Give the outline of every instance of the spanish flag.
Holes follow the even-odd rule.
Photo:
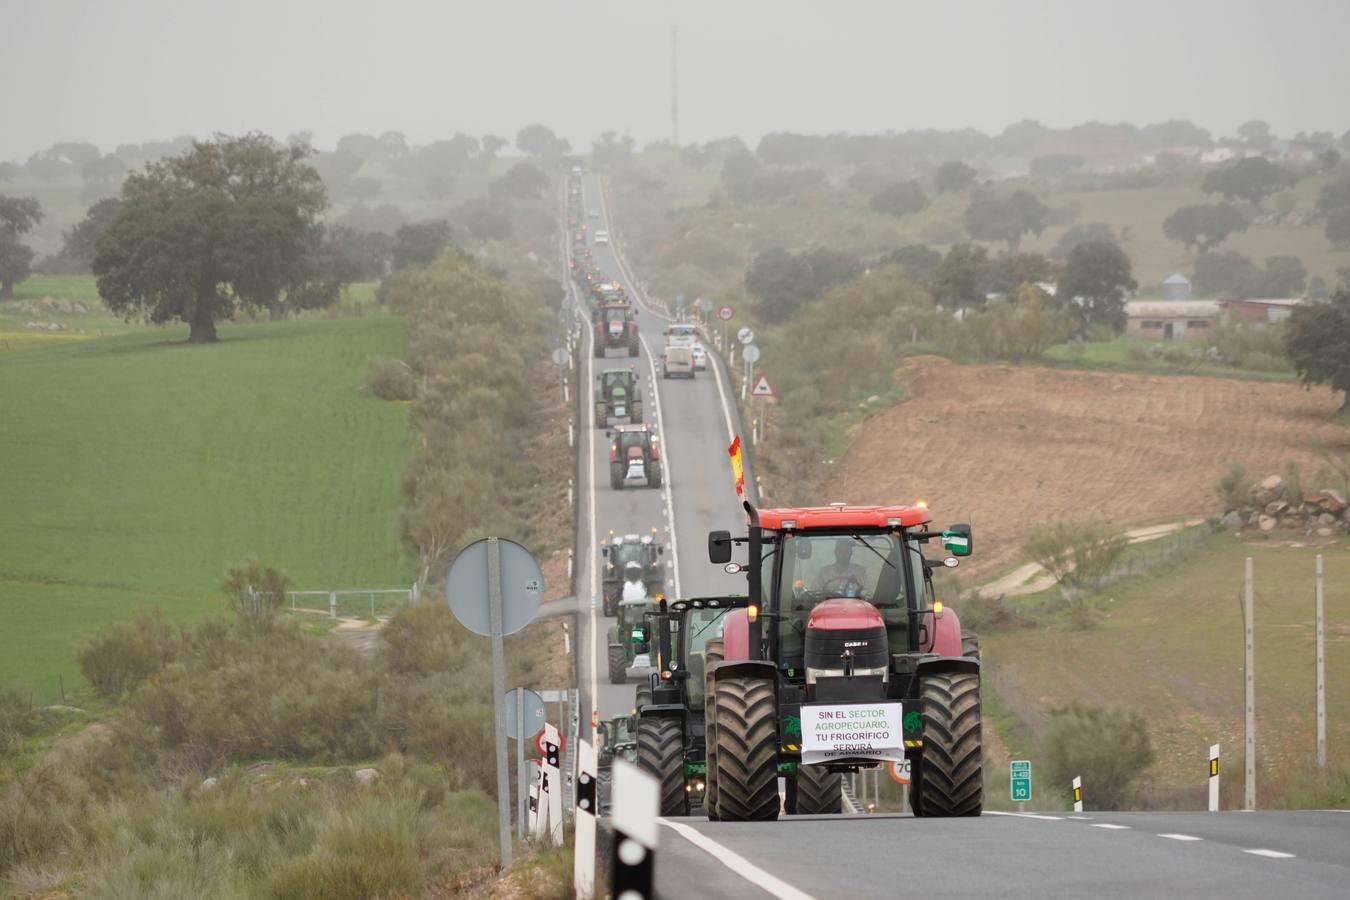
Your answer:
[[[727,450],[731,460],[735,489],[739,497],[744,497],[744,481],[743,462],[739,435],[737,435]]]

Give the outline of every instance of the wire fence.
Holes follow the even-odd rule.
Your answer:
[[[406,606],[420,602],[421,596],[420,585],[415,584],[408,588],[287,591],[282,608],[293,614],[325,614],[332,618],[356,618],[387,619]],[[254,598],[261,595],[250,589],[250,593]]]

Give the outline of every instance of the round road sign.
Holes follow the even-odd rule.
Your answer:
[[[749,343],[744,346],[742,352],[742,356],[745,362],[750,363],[756,362],[760,357],[760,351],[756,344]]]
[[[506,719],[508,738],[521,739],[523,734],[517,730],[517,695],[523,696],[524,718],[523,736],[527,738],[542,730],[545,719],[545,709],[543,700],[538,693],[528,689],[519,688],[506,692],[506,704],[507,712]]]
[[[564,367],[568,365],[571,356],[565,348],[559,347],[552,352],[552,360],[554,365],[558,367]]]
[[[743,344],[749,344],[753,342],[754,337],[754,333],[749,327],[743,326],[737,331],[737,339]]]
[[[461,623],[476,634],[491,636],[488,569],[489,539],[480,539],[461,550],[451,566],[446,582],[446,596],[451,611]],[[543,577],[537,562],[523,546],[505,539],[497,539],[499,549],[500,583],[502,598],[502,634],[511,634],[524,628],[533,618],[541,602],[543,594]]]
[[[544,745],[544,738],[545,730],[541,727],[538,733],[535,737],[535,745],[540,754],[546,754],[546,749]],[[558,743],[558,748],[560,754],[565,744],[565,737],[559,732]]]
[[[728,321],[732,319],[734,315],[734,309],[729,305],[721,305],[717,311],[717,317],[723,321]]]
[[[911,783],[911,761],[907,759],[902,762],[892,761],[888,764],[887,769],[892,780],[900,784],[907,785]]]

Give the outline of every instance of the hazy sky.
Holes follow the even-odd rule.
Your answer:
[[[0,121],[0,159],[21,158],[58,140],[88,140],[108,150],[119,143],[259,129],[281,136],[305,129],[324,147],[346,132],[401,130],[416,144],[459,131],[513,136],[522,124],[541,120],[583,149],[603,129],[629,130],[641,142],[670,135],[670,26],[679,26],[681,139],[696,142],[735,133],[751,141],[772,130],[859,132],[972,126],[992,133],[1027,116],[1051,125],[1188,118],[1222,134],[1249,118],[1268,119],[1278,132],[1350,129],[1350,0],[890,0],[883,2],[768,0],[505,0],[414,2],[407,0],[0,0],[0,59],[4,74]]]

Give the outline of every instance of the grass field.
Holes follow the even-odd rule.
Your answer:
[[[1141,372],[1172,375],[1193,375],[1294,383],[1298,380],[1292,372],[1241,369],[1236,367],[1205,363],[1179,365],[1160,358],[1135,358],[1130,355],[1133,347],[1146,351],[1158,343],[1147,338],[1126,336],[1122,335],[1109,341],[1058,344],[1046,352],[1045,359],[1054,365],[1096,370]]]
[[[153,330],[0,355],[0,621],[0,684],[26,682],[40,701],[53,699],[60,674],[68,688],[79,682],[71,653],[73,640],[107,622],[155,606],[179,621],[221,608],[217,584],[226,566],[251,553],[290,572],[300,588],[398,586],[411,582],[414,567],[399,537],[400,475],[409,444],[405,408],[367,397],[360,388],[370,357],[401,353],[404,323],[392,316],[222,326],[220,345],[193,347],[181,343],[185,329]]]
[[[1243,724],[1242,620],[1239,602],[1246,556],[1254,560],[1259,778],[1278,780],[1280,773],[1305,769],[1313,757],[1313,560],[1320,551],[1325,559],[1326,662],[1329,754],[1333,763],[1350,761],[1344,749],[1350,738],[1350,605],[1350,545],[1345,541],[1315,547],[1288,540],[1245,542],[1225,532],[1206,547],[1152,573],[1114,585],[1095,598],[1109,613],[1100,628],[1084,631],[1055,627],[983,634],[984,659],[999,670],[1000,703],[1024,720],[1038,721],[1054,709],[1075,700],[1144,712],[1159,759],[1151,775],[1158,784],[1202,786],[1205,752],[1211,743],[1220,742],[1230,755],[1240,753]]]

